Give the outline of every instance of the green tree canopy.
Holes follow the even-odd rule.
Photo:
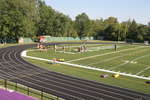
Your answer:
[[[101,37],[104,39],[109,40],[122,41],[128,39],[132,39],[136,41],[141,42],[145,40],[149,40],[150,42],[150,28],[149,26],[137,23],[135,20],[130,20],[123,22],[120,23],[116,17],[109,17],[106,19],[102,19],[91,20],[86,13],[82,13],[76,16],[75,20],[73,20],[68,16],[64,14],[54,10],[53,8],[45,4],[44,0],[0,0],[0,39],[10,39],[12,38],[16,40],[20,37],[35,37],[39,35],[48,35],[53,36],[68,37],[72,36],[73,37],[80,37],[80,39],[83,37]]]
[[[90,20],[88,16],[84,13],[81,14],[77,16],[76,17],[75,23],[78,36],[81,38],[83,37],[90,36],[91,32],[91,28],[92,28]]]
[[[36,29],[35,24],[37,21],[38,17],[36,1],[34,0],[22,0],[0,0],[0,31],[1,37],[13,38],[18,39],[19,37],[26,36],[33,36],[35,32]]]

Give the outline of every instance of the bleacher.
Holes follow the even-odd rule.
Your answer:
[[[4,89],[0,89],[0,100],[38,100],[31,97],[25,95],[14,91],[9,91]]]

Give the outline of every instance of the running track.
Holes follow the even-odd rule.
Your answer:
[[[21,58],[20,54],[23,50],[34,47],[36,45],[22,45],[18,46],[14,46],[0,49],[0,78],[3,79],[7,79],[13,82],[17,82],[21,84],[38,90],[55,95],[56,96],[63,98],[67,100],[150,100],[150,95],[137,92],[126,89],[121,88],[108,85],[105,85],[105,84],[87,80],[69,76],[62,74],[46,70],[25,61]]]

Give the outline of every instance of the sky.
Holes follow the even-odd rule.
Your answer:
[[[111,16],[117,17],[120,22],[122,21],[126,21],[129,19],[135,19],[138,23],[147,24],[149,21],[150,23],[150,0],[45,0],[46,4],[51,6],[51,7],[57,11],[61,12],[67,15],[73,19],[74,20],[77,15],[80,14],[84,12],[90,17],[88,18],[94,19],[98,19],[102,18],[105,19]]]

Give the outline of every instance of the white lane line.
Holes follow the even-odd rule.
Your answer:
[[[44,82],[45,78],[44,80],[37,80],[31,77],[26,77],[28,78],[34,81],[34,80],[38,82],[38,83],[42,83],[47,85],[51,85],[51,86],[63,89],[69,91],[73,92],[77,94],[82,94],[80,95],[88,96],[94,98],[99,98],[99,97],[91,95],[89,95],[86,93],[82,93],[84,92],[91,92],[91,94],[94,92],[96,94],[100,94],[104,96],[110,97],[111,98],[115,98],[116,100],[119,99],[119,98],[111,96],[107,94],[101,93],[94,91],[92,92],[90,90],[84,89],[79,87],[73,86],[72,85],[59,82],[51,80],[46,80],[50,82],[50,81],[54,82],[58,84],[64,85],[70,87],[78,89],[82,91],[83,92],[81,93],[76,90],[71,90],[67,88],[64,88],[64,87],[53,84],[45,83],[45,80]],[[42,79],[43,79],[43,78],[42,77]]]
[[[67,90],[69,92],[73,92],[73,93],[82,95],[87,96],[91,98],[98,98],[98,97],[91,95],[90,95],[83,93],[83,91],[86,92],[84,91],[89,92],[91,91],[80,88],[81,91],[82,89],[82,93],[77,91],[77,90],[74,90],[63,87],[61,85],[65,85],[67,84],[59,83],[60,84],[62,84],[59,86],[55,84],[51,84],[50,84],[46,82],[43,80],[38,80],[31,77],[27,77],[27,79],[30,79],[35,82],[45,84],[46,86],[50,86],[55,87],[60,89]],[[117,98],[115,97],[113,97],[106,94],[107,95],[104,94],[102,95],[108,96],[113,98]],[[77,88],[78,89],[78,87],[75,87],[70,85],[69,87]],[[55,80],[55,83],[59,84],[57,83],[59,82],[56,82]],[[54,82],[54,81],[50,80],[50,81]],[[67,86],[68,86],[69,85],[67,85]],[[70,93],[70,95],[71,95],[71,94]]]
[[[35,83],[24,80],[22,78],[14,77],[14,74],[10,73],[12,74],[4,72],[2,73],[6,73],[3,75],[7,76],[11,76],[10,77],[12,80],[13,78],[19,80],[20,80],[27,83],[32,84],[41,88],[50,90],[51,91],[58,92],[56,93],[61,93],[63,95],[64,94],[70,97],[70,96],[74,98],[79,98],[72,95],[61,92],[50,88],[48,88],[44,86],[38,85],[40,84],[35,84]],[[26,85],[18,84],[24,86]],[[81,99],[80,97],[79,99]],[[1,71],[1,70],[0,69],[0,71]],[[53,95],[53,94],[52,93],[52,95]]]
[[[93,70],[106,72],[111,73],[118,74],[126,76],[128,76],[136,78],[150,80],[150,77],[139,76],[130,74],[124,73],[113,71],[103,69],[91,67],[92,66],[85,66],[76,64],[72,64],[67,62],[61,62],[55,61],[57,63],[67,65],[74,67],[77,67],[87,69]],[[46,59],[42,58],[35,57],[24,55],[26,56],[22,56],[24,57],[32,59],[45,61],[52,62],[53,62],[53,60]],[[24,52],[28,52],[26,51],[21,52],[25,54]],[[22,54],[21,53],[21,55],[22,55]]]
[[[117,93],[105,90],[101,90],[109,93],[117,94],[116,95],[124,96],[126,95],[120,94],[118,94]],[[45,80],[49,80],[47,78],[43,77],[39,77],[38,75],[34,74],[31,75],[37,75],[34,77],[38,77],[41,78]],[[72,82],[68,81],[68,83],[75,84]],[[50,76],[44,75],[48,77],[52,77],[54,76]],[[57,78],[55,79],[61,80],[63,79]],[[28,77],[29,79],[29,76],[22,76],[24,77]],[[98,93],[101,94],[106,95],[108,94]],[[87,87],[92,88],[94,87],[89,87],[89,86]],[[67,85],[72,86],[70,84]],[[12,71],[14,70],[9,69]],[[37,73],[40,74],[42,73]],[[93,88],[96,89],[98,88]],[[62,84],[64,84],[63,82]],[[80,89],[82,89],[81,87]],[[0,71],[1,71],[1,70],[0,69]],[[16,79],[16,78],[15,77],[15,79]],[[56,82],[56,81],[55,80],[55,82]],[[73,85],[73,87],[74,87],[74,86]],[[108,88],[108,87],[107,86],[107,88]],[[111,89],[111,88],[110,87],[110,89]],[[94,90],[94,92],[95,92],[95,91]],[[97,92],[96,91],[96,93],[97,93]],[[130,98],[130,97],[129,96],[129,98]]]
[[[150,65],[149,67],[147,67],[136,74],[137,75],[138,75],[149,69],[150,69]]]
[[[73,84],[73,82],[68,81],[67,80],[67,84],[63,82],[61,82],[61,83],[54,80],[48,80],[47,78],[43,77],[34,76],[34,77],[38,78],[37,77],[42,79],[44,81],[51,81],[56,83],[61,84],[72,87],[78,89],[80,89],[84,91],[90,92],[94,93],[93,92],[96,94],[99,94],[110,97],[114,98],[113,96],[111,96],[107,94],[106,95],[106,91],[107,93],[111,93],[116,95],[119,96],[117,95],[121,96],[125,96],[129,98],[133,98],[126,95],[120,94],[110,91],[102,89],[99,91],[105,91],[105,93],[104,93],[91,90],[90,91],[86,89],[73,85],[69,84],[68,83],[72,83]],[[81,86],[87,87],[87,85],[85,83],[84,85],[80,84]],[[88,88],[97,89],[97,90],[99,89],[89,86],[88,87]],[[61,80],[60,78],[56,78],[57,80]],[[115,97],[116,99],[117,98],[118,100],[118,97]],[[48,77],[47,74],[46,76]],[[64,80],[62,80],[62,81],[63,81]],[[76,90],[75,89],[75,91],[76,91]],[[86,85],[86,86],[85,86],[85,85]]]
[[[90,56],[81,58],[68,61],[66,62],[71,62],[76,61],[83,60],[96,57],[103,56],[115,53],[126,51],[132,50],[144,47],[147,47],[145,46],[142,46],[138,47],[127,49],[122,50],[118,51],[110,52],[98,55]]]
[[[103,87],[109,89],[109,90],[105,90],[105,89],[99,89],[95,87],[90,86],[91,85],[91,83],[85,84],[86,82],[83,81],[81,82],[82,84],[80,84],[81,87],[87,87],[91,89],[92,88],[92,91],[93,91],[93,89],[100,90],[100,91],[109,92],[110,93],[116,94],[121,96],[126,96],[129,97],[129,96],[123,94],[118,94],[118,92],[121,92],[121,90],[115,89],[110,87],[107,87],[107,86],[102,86],[102,85],[99,85],[100,87]],[[61,78],[56,78],[57,77],[51,76],[51,75],[46,75],[46,74],[43,76],[49,77],[55,80],[55,79],[60,80],[60,81],[63,81],[64,84],[64,80],[61,79]],[[67,82],[67,84],[71,84],[75,86],[78,86],[79,84],[77,84],[72,81],[65,81],[65,82]],[[108,91],[110,90],[113,89],[113,90],[117,90],[117,92],[115,91],[115,92],[114,91],[112,92],[112,91]],[[126,93],[129,93],[133,95],[136,95],[134,93],[126,92]],[[78,82],[77,79],[71,79],[77,81]],[[44,77],[41,77],[44,78],[46,80],[48,79]],[[65,79],[70,79],[65,77]],[[88,84],[90,84],[89,86]],[[37,76],[38,77],[38,76]],[[62,77],[62,76],[61,76]],[[55,78],[55,79],[54,78]],[[132,98],[132,97],[131,98]]]

